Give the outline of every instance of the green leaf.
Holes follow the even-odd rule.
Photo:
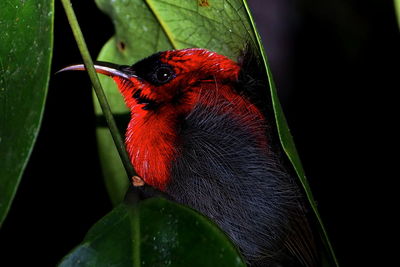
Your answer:
[[[62,260],[60,266],[64,267],[71,266],[194,266],[245,266],[234,246],[225,235],[214,224],[204,217],[191,209],[178,205],[164,199],[153,198],[140,202],[139,206],[135,208],[126,204],[121,204],[92,227],[87,234],[83,242]]]
[[[18,0],[0,1],[0,23],[0,115],[0,226],[5,218],[12,202],[38,133],[43,112],[49,79],[53,40],[53,0],[24,1]]]
[[[246,41],[255,41],[255,35],[250,31],[251,27],[246,13],[243,4],[241,0],[219,1],[185,1],[163,0],[148,0],[146,1],[161,25],[162,28],[167,35],[174,48],[178,49],[194,47],[198,47],[207,48],[236,60],[240,50],[243,49]]]
[[[278,98],[276,88],[261,41],[250,13],[246,1],[240,0],[209,1],[149,0],[144,1],[138,0],[131,1],[115,0],[97,0],[99,7],[111,17],[116,29],[116,34],[105,46],[99,56],[99,60],[109,61],[121,64],[131,64],[142,58],[160,50],[179,49],[190,47],[200,47],[209,49],[229,57],[235,59],[246,43],[258,48],[259,56],[263,60],[270,87],[270,91],[278,133],[282,147],[292,164],[297,174],[319,223],[322,236],[328,252],[334,262],[337,263],[334,253],[318,211],[291,134],[289,129]],[[109,95],[116,104],[116,112],[127,114],[121,97],[111,79],[103,79],[105,88],[109,91]],[[101,155],[104,164],[103,168],[108,169],[117,165],[109,158],[113,156],[110,152],[108,155]],[[117,175],[117,171],[109,177],[108,184],[117,184],[117,180],[123,174]],[[118,191],[108,186],[112,196],[119,195],[118,199],[122,199],[125,190]],[[105,137],[99,137],[99,146],[101,147],[110,142],[105,141]],[[108,148],[99,150],[108,151],[112,148]],[[124,172],[122,166],[118,173]]]

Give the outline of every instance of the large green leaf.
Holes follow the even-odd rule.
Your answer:
[[[18,0],[0,1],[0,126],[0,226],[5,218],[15,194],[38,133],[44,107],[48,84],[53,40],[53,0],[22,1]]]
[[[319,223],[323,239],[333,260],[337,263],[326,232],[319,214],[309,186],[298,154],[279,101],[274,83],[264,50],[245,0],[203,1],[163,0],[134,0],[130,1],[116,0],[96,0],[100,8],[112,18],[116,29],[116,34],[105,46],[99,56],[100,60],[123,64],[130,64],[157,51],[171,49],[180,49],[190,47],[200,47],[209,49],[235,59],[243,46],[247,43],[258,48],[260,58],[263,60],[270,87],[270,91],[278,133],[283,149],[291,162],[297,174]],[[103,154],[101,154],[106,172],[112,167],[116,171],[108,177],[108,184],[117,184],[122,175],[126,179],[122,165],[117,170],[113,153]],[[127,114],[122,101],[122,97],[117,93],[117,89],[111,80],[103,78],[103,84],[108,95],[116,105],[116,111],[120,114]],[[118,192],[115,187],[108,186],[110,194],[114,200],[121,199],[125,191],[123,187],[119,187]],[[111,142],[106,140],[106,135],[99,135],[99,141],[100,151],[109,152],[111,147],[100,149]]]
[[[121,204],[92,227],[87,234],[83,242],[61,261],[60,267],[72,266],[194,266],[245,266],[235,248],[222,232],[210,221],[193,210],[173,203],[164,199],[153,198],[140,202],[137,208],[133,205]]]

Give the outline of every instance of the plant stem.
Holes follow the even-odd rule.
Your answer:
[[[101,85],[93,64],[90,54],[88,50],[81,30],[74,11],[70,0],[61,0],[70,25],[72,30],[79,49],[84,62],[84,64],[89,76],[96,94],[110,131],[115,144],[123,164],[128,175],[128,179],[136,175],[137,175],[131,163],[122,138],[120,134],[117,126],[114,119],[109,105]]]

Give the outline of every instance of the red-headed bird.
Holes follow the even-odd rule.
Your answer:
[[[131,117],[126,134],[126,145],[132,164],[144,182],[166,193],[177,202],[188,206],[202,213],[215,222],[233,241],[251,266],[318,266],[314,241],[306,216],[306,211],[301,191],[294,178],[283,167],[282,160],[271,141],[273,123],[268,121],[264,110],[256,103],[267,90],[257,77],[253,77],[250,69],[261,69],[248,53],[236,62],[226,57],[204,49],[185,49],[157,53],[130,66],[122,66],[106,63],[95,65],[96,71],[112,77],[117,84],[131,113]],[[62,70],[84,70],[84,65],[73,65]]]

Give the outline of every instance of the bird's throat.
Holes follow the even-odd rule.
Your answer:
[[[132,163],[139,175],[146,183],[163,191],[165,188],[170,178],[170,171],[171,163],[176,156],[176,119],[173,114],[166,112],[160,112],[156,114],[138,114],[133,111],[131,120],[128,126],[126,137],[126,146]]]

